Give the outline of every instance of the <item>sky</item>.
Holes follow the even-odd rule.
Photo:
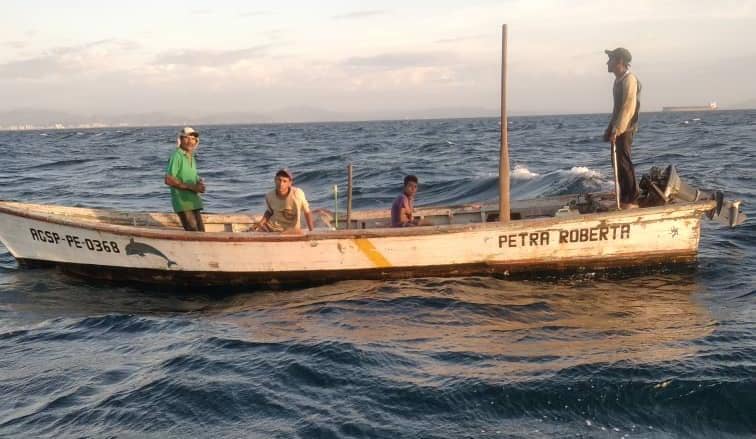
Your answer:
[[[444,108],[471,108],[498,112],[500,88],[501,24],[508,24],[508,110],[513,114],[548,114],[610,112],[612,77],[606,70],[604,49],[625,46],[633,53],[632,69],[643,83],[642,109],[653,112],[665,105],[704,105],[716,100],[723,108],[756,100],[756,1],[640,0],[625,2],[594,0],[528,0],[306,1],[302,0],[256,1],[96,1],[0,0],[0,111],[28,108],[97,114],[170,112],[194,115],[241,112],[265,113],[288,108],[315,109],[359,115],[380,112],[401,117],[404,112]]]

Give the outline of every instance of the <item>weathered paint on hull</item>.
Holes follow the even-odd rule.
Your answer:
[[[386,280],[425,277],[449,277],[487,275],[502,275],[506,277],[519,278],[542,275],[547,276],[589,271],[602,271],[642,267],[648,269],[661,266],[688,265],[696,262],[697,256],[696,252],[685,254],[676,252],[671,254],[635,255],[607,260],[603,258],[592,258],[550,263],[542,261],[494,264],[463,264],[452,267],[446,266],[430,266],[407,268],[397,267],[380,269],[278,272],[273,275],[269,273],[243,272],[236,273],[220,272],[206,272],[172,271],[64,263],[53,263],[46,261],[19,259],[18,264],[28,268],[58,268],[61,272],[77,277],[102,281],[123,282],[142,284],[195,287],[256,286],[265,287],[307,285],[357,279],[374,280]]]
[[[343,231],[319,231],[306,235],[291,235],[227,232],[199,233],[82,221],[51,214],[0,206],[0,239],[21,263],[47,262],[61,267],[65,271],[93,278],[165,284],[219,285],[300,283],[353,279],[381,279],[426,276],[451,276],[498,273],[513,274],[585,269],[592,270],[620,267],[633,267],[669,263],[689,262],[695,258],[699,240],[701,215],[715,205],[708,201],[682,205],[544,219],[514,221],[506,224],[486,223],[398,229],[374,229]]]

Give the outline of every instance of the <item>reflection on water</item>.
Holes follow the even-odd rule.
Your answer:
[[[213,302],[213,298],[205,294],[191,292],[162,291],[158,289],[145,289],[127,285],[100,283],[92,283],[63,274],[54,269],[11,269],[4,271],[0,277],[0,313],[4,314],[0,324],[11,326],[36,323],[55,318],[76,318],[108,314],[167,315],[197,311],[203,309]]]
[[[223,295],[165,292],[122,286],[89,285],[49,270],[8,272],[3,278],[6,287],[0,311],[6,315],[5,324],[32,324],[55,318],[71,318],[111,314],[134,314],[161,319],[178,318],[215,325],[215,335],[258,343],[302,344],[345,343],[370,354],[397,353],[415,363],[416,380],[448,377],[530,379],[537,375],[586,364],[625,362],[640,364],[678,360],[695,353],[695,341],[711,333],[716,325],[710,314],[694,300],[699,288],[694,274],[649,275],[615,280],[512,281],[486,277],[415,279],[389,282],[352,281],[299,290],[261,291]]]
[[[695,344],[689,343],[712,332],[715,323],[693,297],[698,288],[692,275],[664,275],[614,281],[579,281],[560,283],[514,282],[489,278],[425,279],[384,283],[363,281],[348,282],[300,291],[239,295],[213,306],[208,312],[223,321],[247,330],[236,335],[254,342],[317,342],[325,340],[347,343],[368,351],[402,351],[409,355],[420,353],[415,360],[431,376],[531,376],[535,373],[585,364],[619,362],[645,363],[680,359],[695,352]]]

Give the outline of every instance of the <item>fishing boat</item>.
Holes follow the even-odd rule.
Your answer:
[[[206,233],[184,232],[174,214],[121,212],[112,210],[0,201],[0,240],[22,266],[55,266],[69,273],[96,279],[190,286],[277,285],[356,279],[382,279],[421,276],[451,276],[499,273],[505,275],[572,270],[593,270],[694,262],[699,244],[703,216],[733,226],[745,221],[739,201],[726,201],[720,192],[705,192],[690,187],[681,180],[675,167],[653,168],[641,181],[641,208],[620,211],[616,193],[588,193],[510,202],[506,106],[506,29],[504,25],[502,43],[502,106],[499,195],[497,202],[421,208],[414,213],[427,226],[391,228],[389,209],[357,211],[344,215],[324,210],[316,211],[317,227],[313,232],[293,234],[255,232],[260,214],[205,214]]]
[[[32,204],[6,201],[0,202],[0,240],[22,266],[56,266],[69,273],[97,279],[198,286],[235,285],[278,285],[349,279],[381,279],[437,275],[451,276],[498,273],[512,275],[539,272],[590,270],[693,262],[697,256],[701,219],[707,216],[733,226],[746,220],[739,204],[693,189],[687,191],[688,200],[651,192],[660,201],[657,206],[618,211],[613,193],[570,195],[512,202],[509,222],[499,222],[498,204],[418,208],[415,213],[428,227],[390,228],[390,210],[354,211],[349,219],[342,215],[339,229],[334,228],[337,217],[331,211],[315,211],[317,229],[307,234],[278,234],[253,231],[261,215],[249,214],[205,214],[206,233],[185,232],[172,213],[132,213],[101,209]]]

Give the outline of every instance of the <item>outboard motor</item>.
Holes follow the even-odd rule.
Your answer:
[[[741,204],[739,200],[731,201],[725,200],[722,191],[707,192],[692,187],[681,180],[674,166],[670,165],[663,171],[657,167],[652,167],[649,173],[643,175],[639,184],[641,191],[641,203],[645,206],[654,206],[668,204],[675,201],[694,202],[701,200],[716,200],[716,207],[707,213],[708,217],[731,227],[741,224],[746,220],[746,215],[740,211]]]

